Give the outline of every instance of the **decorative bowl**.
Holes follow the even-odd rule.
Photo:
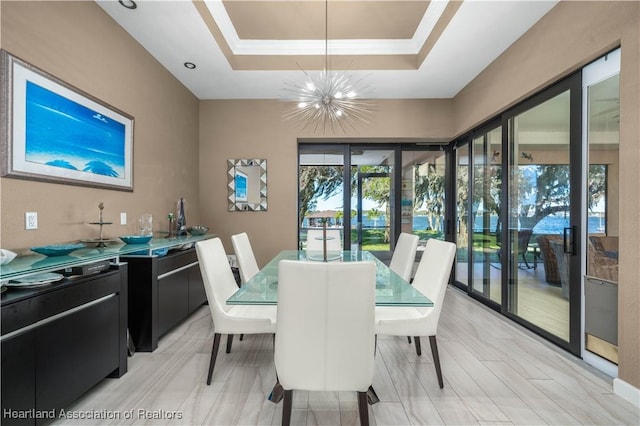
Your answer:
[[[164,248],[156,249],[152,251],[152,255],[158,256],[161,257],[167,255],[169,248],[168,247]]]
[[[8,263],[12,261],[17,255],[17,254],[11,251],[4,249],[0,249],[0,265],[3,265]]]
[[[48,256],[61,256],[66,255],[74,251],[84,247],[84,244],[78,243],[76,244],[69,244],[51,245],[45,246],[31,247],[30,250],[43,255]]]
[[[207,226],[201,225],[193,225],[195,226],[188,227],[187,230],[188,233],[194,236],[198,236],[205,235],[209,229]]]
[[[156,249],[152,250],[152,256],[156,256],[160,257],[165,256],[168,252],[169,248],[158,248],[160,249]],[[141,255],[143,256],[148,255],[148,250],[142,250],[134,252],[133,252],[128,255]]]
[[[149,242],[152,238],[152,235],[129,235],[127,236],[121,236],[119,237],[124,243],[129,244],[145,244]]]

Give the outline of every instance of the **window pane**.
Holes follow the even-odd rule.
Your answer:
[[[510,140],[508,214],[508,223],[501,229],[506,235],[508,243],[500,252],[509,259],[509,311],[564,340],[569,341],[570,320],[569,299],[571,281],[570,270],[570,254],[566,253],[563,238],[565,228],[569,227],[571,194],[569,153],[570,149],[570,91],[566,91],[510,119]]]
[[[587,203],[588,213],[587,274],[594,277],[617,282],[618,278],[619,190],[619,74],[588,87],[589,123],[588,127],[589,165]]]
[[[299,185],[299,219],[300,223],[299,248],[304,249],[306,245],[308,230],[317,229],[322,229],[324,220],[329,228],[339,230],[342,241],[343,223],[344,218],[342,213],[343,197],[343,168],[344,161],[341,149],[323,151],[300,148]]]
[[[456,216],[457,220],[456,227],[456,235],[457,253],[455,261],[456,263],[456,280],[464,285],[468,285],[469,268],[469,233],[471,228],[469,224],[470,199],[469,194],[469,146],[465,145],[460,147],[455,151],[456,155]]]
[[[473,227],[472,231],[473,239],[472,253],[473,263],[473,290],[494,301],[500,303],[502,293],[501,289],[500,240],[500,198],[502,182],[501,171],[501,149],[502,126],[472,140],[473,157],[473,183],[472,192],[473,196],[471,210]]]

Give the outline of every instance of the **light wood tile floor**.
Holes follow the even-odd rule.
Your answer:
[[[580,360],[544,341],[453,288],[448,288],[438,333],[438,341],[445,385],[441,391],[438,386],[427,339],[423,339],[423,355],[419,358],[405,338],[379,336],[374,385],[381,402],[369,407],[371,425],[537,425],[541,424],[564,425],[636,425],[640,424],[640,415],[637,408],[612,393],[612,379],[595,371]],[[205,383],[212,340],[212,329],[209,311],[206,305],[160,340],[159,348],[154,353],[136,353],[129,361],[129,372],[120,379],[106,379],[70,407],[68,414],[120,417],[115,419],[62,419],[55,424],[110,425],[278,425],[281,420],[282,404],[272,404],[266,398],[275,380],[271,335],[246,336],[241,343],[236,338],[231,355],[220,351],[211,387]],[[292,423],[300,425],[359,425],[355,393],[320,393],[294,392]]]

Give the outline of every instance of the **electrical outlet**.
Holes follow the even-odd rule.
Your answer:
[[[126,225],[127,223],[127,213],[125,212],[121,212],[120,217],[120,224],[122,225]]]
[[[38,225],[37,212],[26,212],[25,215],[25,229],[28,230],[34,230],[38,228]]]

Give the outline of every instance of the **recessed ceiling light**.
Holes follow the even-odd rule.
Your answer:
[[[190,62],[186,62],[185,61],[184,66],[187,68],[191,70],[196,68],[196,65],[194,63]]]
[[[132,9],[132,10],[137,8],[137,4],[132,0],[118,0],[120,4],[124,7],[128,9]]]

